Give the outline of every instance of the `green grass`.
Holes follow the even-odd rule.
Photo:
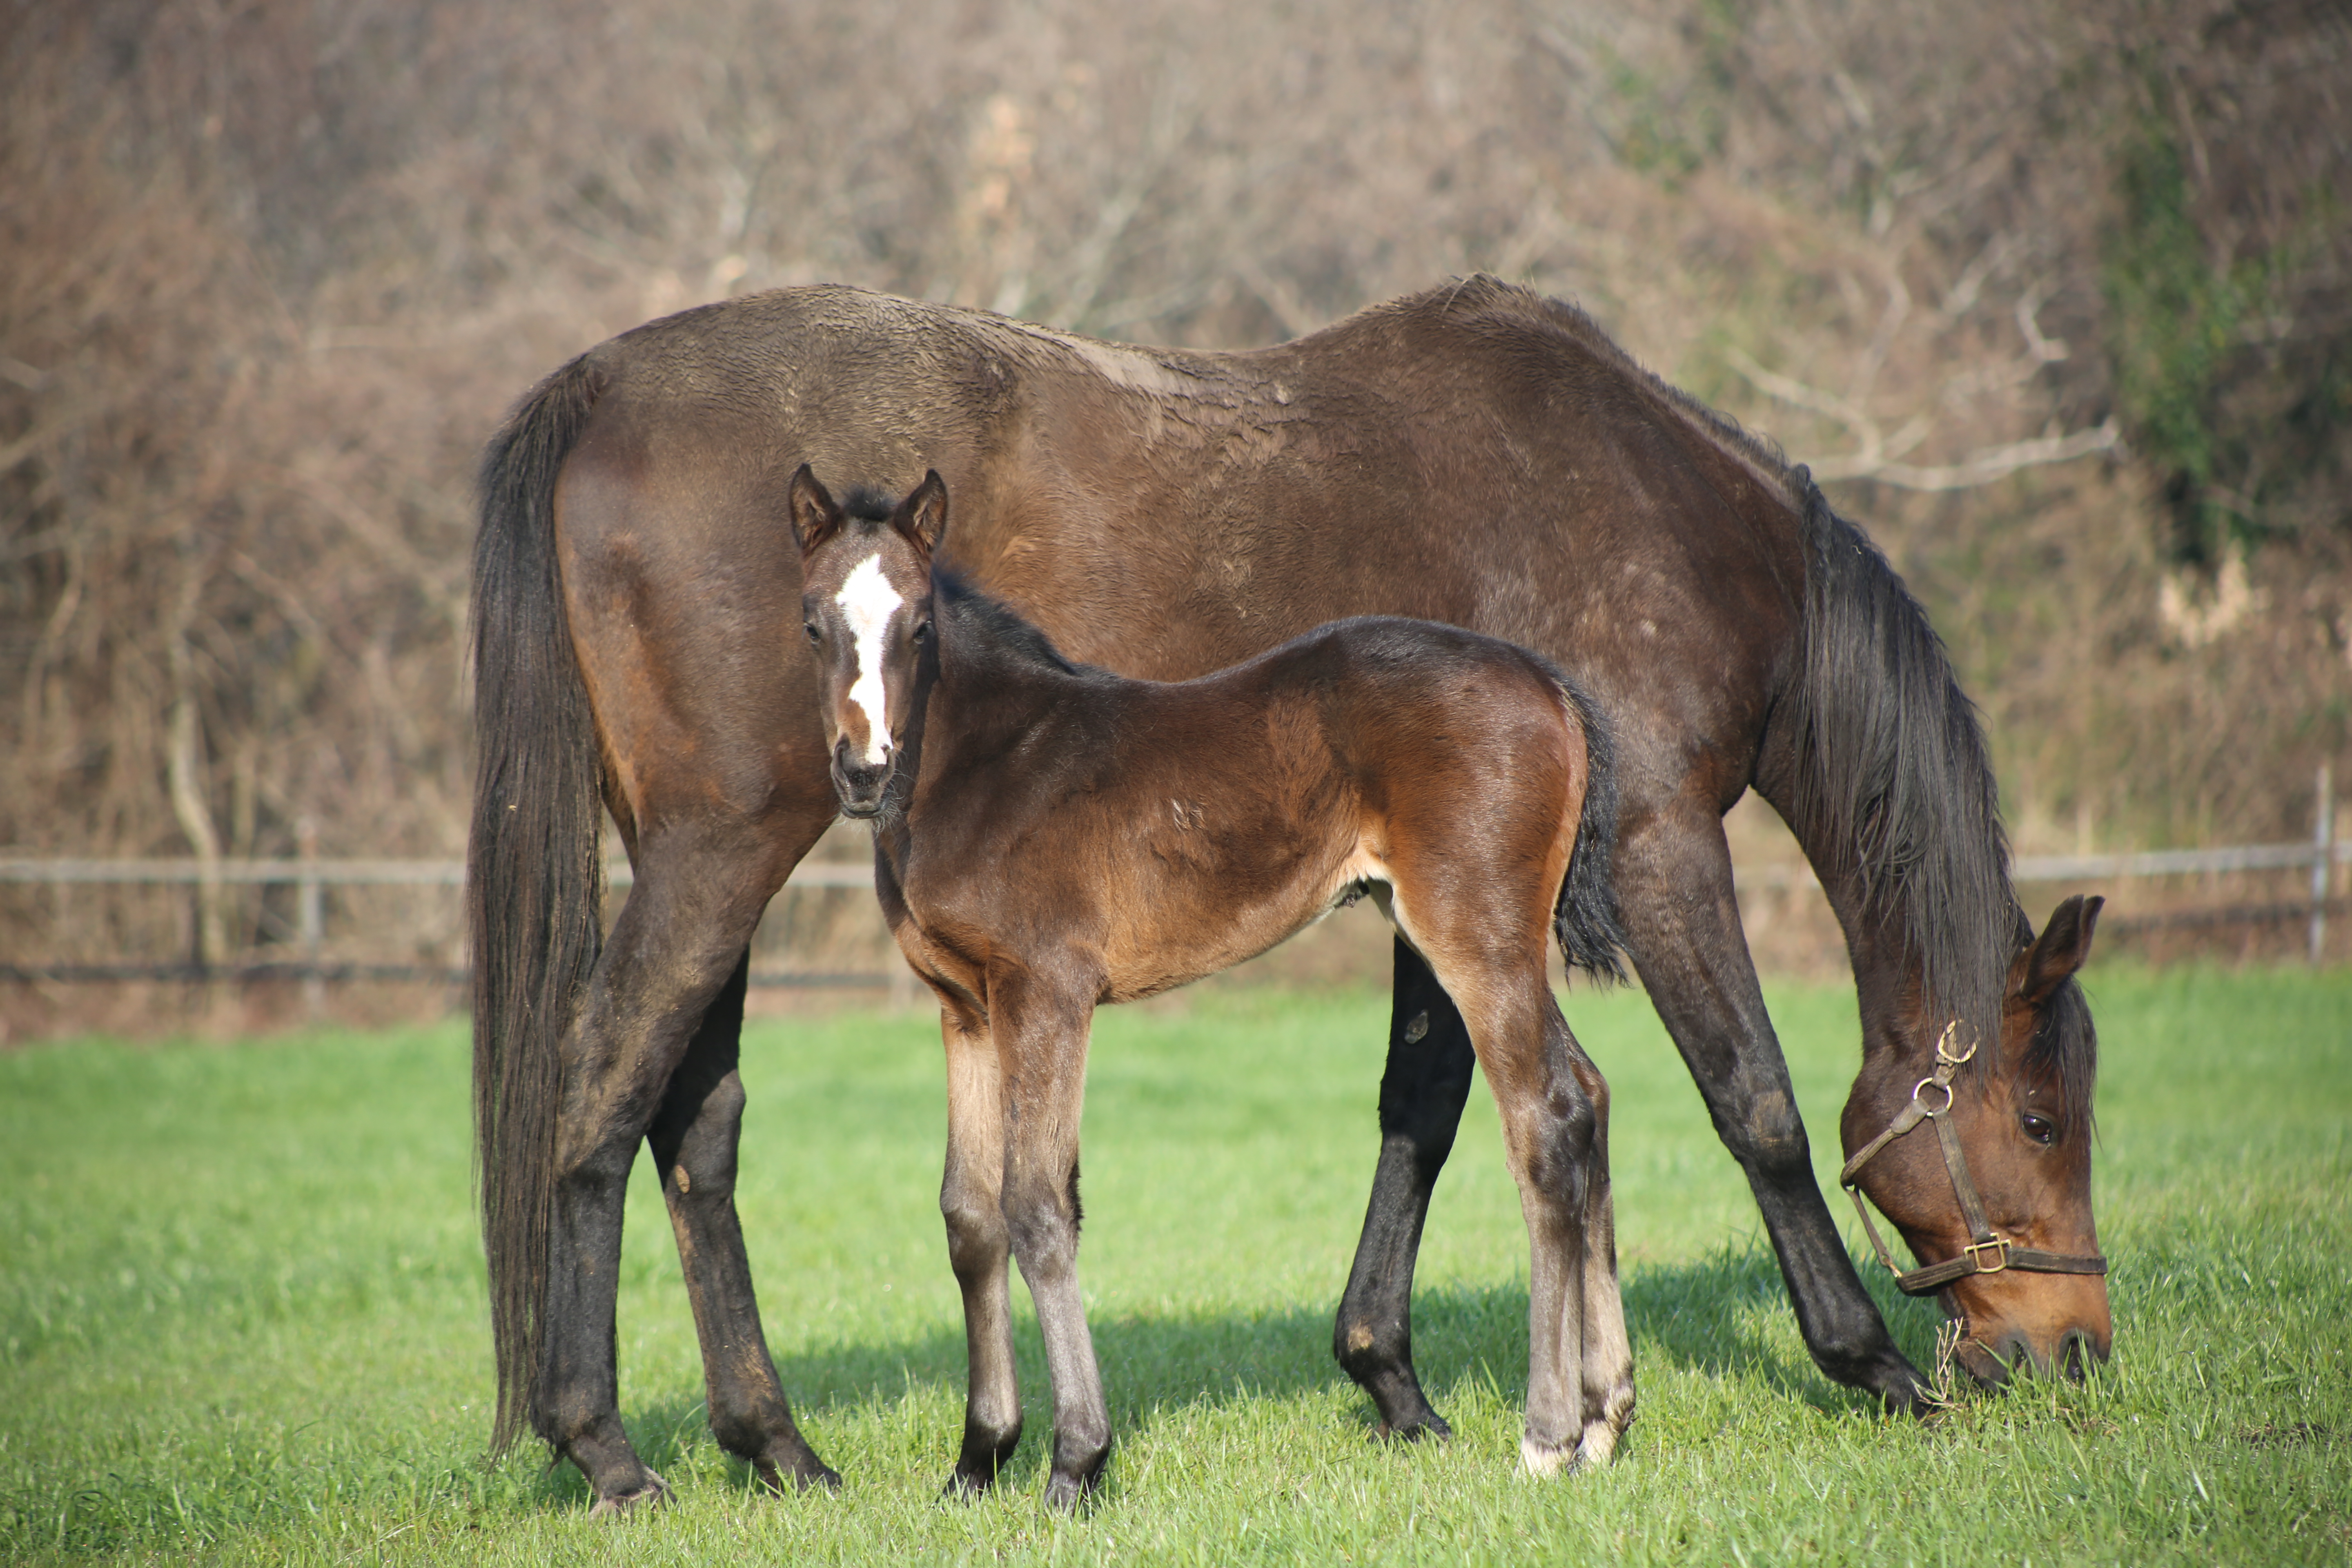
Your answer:
[[[1099,1017],[1088,1107],[1084,1272],[1118,1438],[1105,1497],[1087,1519],[1055,1521],[1037,1504],[1047,1411],[1033,1324],[1022,1325],[1032,1436],[997,1496],[971,1506],[935,1501],[960,1430],[961,1332],[934,1202],[944,1105],[934,1032],[910,1016],[753,1026],[742,1205],[772,1347],[806,1430],[849,1482],[838,1497],[765,1498],[707,1436],[693,1334],[659,1202],[642,1163],[632,1195],[619,1322],[623,1409],[640,1447],[677,1489],[675,1507],[613,1527],[586,1521],[579,1477],[531,1456],[482,1468],[490,1373],[469,1194],[462,1031],[324,1035],[221,1048],[79,1043],[0,1057],[0,1557],[270,1561],[1597,1561],[1642,1563],[2343,1562],[2352,1555],[2352,973],[2095,971],[2104,1054],[2097,1198],[2118,1327],[2118,1362],[2094,1382],[1974,1398],[1934,1426],[1882,1418],[1811,1368],[1748,1200],[1646,1003],[1631,993],[1570,997],[1570,1017],[1613,1083],[1618,1211],[1642,1412],[1617,1466],[1540,1485],[1516,1469],[1525,1372],[1525,1237],[1483,1093],[1437,1194],[1415,1307],[1421,1367],[1458,1436],[1445,1446],[1369,1442],[1370,1409],[1329,1362],[1328,1329],[1369,1182],[1384,997],[1224,991]],[[1771,997],[1811,1126],[1829,1137],[1857,1048],[1850,993],[1783,989]],[[1913,1358],[1932,1358],[1935,1313],[1872,1284]]]

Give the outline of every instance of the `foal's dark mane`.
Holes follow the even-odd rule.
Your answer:
[[[1020,661],[1070,676],[1109,678],[1109,671],[1072,660],[1060,652],[1045,632],[1001,601],[977,588],[957,572],[942,563],[933,566],[934,612],[943,617],[951,616],[960,628],[977,633],[992,649],[1011,655]]]

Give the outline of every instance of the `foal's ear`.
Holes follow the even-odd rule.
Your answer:
[[[921,483],[901,503],[892,518],[893,525],[928,563],[937,548],[947,524],[948,506],[946,486],[936,469],[929,470]]]
[[[846,519],[828,492],[814,477],[811,466],[804,462],[795,472],[790,483],[788,514],[796,542],[803,558],[820,547],[837,532]]]
[[[2029,951],[2020,994],[2030,1006],[2039,1007],[2065,980],[2075,974],[2087,959],[2104,898],[2076,896],[2063,901]]]

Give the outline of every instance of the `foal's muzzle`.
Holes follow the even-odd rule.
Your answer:
[[[835,749],[831,772],[843,815],[862,820],[880,815],[895,765],[895,753],[886,745],[884,761],[875,764],[853,759],[845,737]]]

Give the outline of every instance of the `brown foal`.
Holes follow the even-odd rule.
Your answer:
[[[1049,1505],[1071,1509],[1097,1484],[1109,1448],[1108,1418],[1077,1284],[1079,1125],[1091,1012],[1215,973],[1275,944],[1360,891],[1373,897],[1457,1004],[1496,1102],[1531,1243],[1529,1383],[1523,1459],[1538,1475],[1609,1458],[1634,1410],[1632,1359],[1620,1301],[1606,1157],[1607,1087],[1561,1017],[1546,976],[1548,926],[1574,963],[1612,973],[1618,962],[1607,865],[1614,801],[1605,734],[1580,696],[1543,659],[1508,643],[1428,622],[1368,617],[1333,623],[1222,672],[1174,684],[1129,679],[1066,660],[1034,626],[931,565],[947,518],[947,490],[935,472],[886,515],[851,516],[803,466],[789,490],[833,776],[844,813],[875,823],[877,891],[902,952],[941,1000],[950,1128],[941,1203],[966,1313],[970,1364],[966,1430],[950,1489],[985,1489],[1014,1450],[1023,1426],[1010,1328],[1008,1256],[1017,1259],[1036,1305],[1055,1403]]]

